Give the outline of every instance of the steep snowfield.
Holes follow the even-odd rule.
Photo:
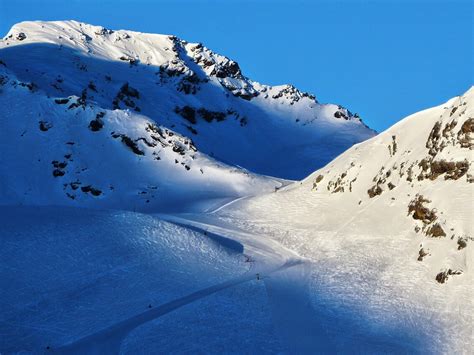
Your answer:
[[[338,105],[318,103],[314,96],[302,92],[290,85],[272,87],[254,82],[243,75],[237,63],[208,49],[201,44],[189,43],[172,36],[140,33],[129,31],[114,31],[73,21],[57,22],[25,22],[15,25],[0,43],[0,61],[22,81],[32,83],[37,91],[52,97],[82,96],[87,103],[104,110],[128,109],[133,112],[139,112],[159,125],[192,139],[198,150],[228,164],[238,165],[256,173],[290,179],[300,179],[328,162],[353,144],[373,136],[374,132],[365,126],[360,119]]]
[[[430,339],[427,350],[434,352],[456,352],[471,353],[474,345],[472,329],[474,309],[473,304],[473,257],[474,201],[473,176],[474,88],[442,105],[409,116],[391,128],[368,141],[354,146],[335,160],[303,181],[268,195],[241,200],[219,211],[219,219],[261,235],[271,236],[289,248],[315,261],[313,272],[313,294],[327,291],[334,302],[367,311],[372,321],[395,325],[405,324],[409,330],[423,338]]]
[[[238,168],[225,165],[197,151],[191,140],[155,123],[146,117],[131,111],[103,109],[94,105],[87,105],[81,97],[72,96],[61,98],[46,97],[28,84],[18,80],[4,67],[0,66],[0,104],[3,108],[0,117],[1,135],[0,146],[0,204],[89,206],[99,208],[112,208],[130,210],[176,211],[187,210],[205,210],[226,199],[273,190],[283,184],[279,180],[257,176]]]

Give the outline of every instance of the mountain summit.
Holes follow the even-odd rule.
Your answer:
[[[56,98],[80,97],[87,105],[109,110],[126,110],[146,116],[154,122],[191,139],[198,150],[228,164],[240,166],[255,173],[290,179],[300,179],[327,163],[352,145],[373,136],[375,132],[364,125],[360,118],[339,105],[320,104],[313,95],[302,92],[291,85],[271,86],[260,84],[244,76],[238,63],[214,52],[199,43],[189,43],[174,36],[142,33],[120,30],[116,31],[73,21],[52,22],[22,22],[14,26],[0,43],[0,59],[22,82],[28,82],[45,95]]]

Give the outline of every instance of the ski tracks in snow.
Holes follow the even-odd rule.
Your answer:
[[[72,343],[55,349],[51,349],[54,353],[69,354],[90,354],[119,353],[121,344],[124,338],[133,330],[139,326],[148,322],[156,319],[181,307],[206,297],[220,291],[240,284],[249,281],[254,280],[256,276],[253,269],[252,272],[248,272],[243,276],[203,289],[159,306],[120,322],[91,335],[87,336]],[[291,260],[274,269],[266,270],[257,270],[262,277],[293,267],[302,263],[300,260]]]
[[[119,353],[122,342],[128,334],[141,325],[154,320],[179,308],[204,298],[220,291],[255,279],[257,273],[265,284],[275,326],[277,331],[290,352],[295,353],[308,352],[314,344],[314,330],[319,328],[307,294],[306,290],[309,263],[270,239],[262,237],[258,238],[254,235],[201,221],[181,218],[174,216],[159,216],[170,222],[189,226],[196,230],[218,234],[226,238],[231,238],[243,244],[247,255],[251,256],[254,266],[242,276],[211,286],[153,308],[66,345],[49,349],[52,353],[69,354],[90,354]]]

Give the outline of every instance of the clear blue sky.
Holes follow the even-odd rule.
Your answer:
[[[189,41],[202,42],[208,47],[239,62],[244,74],[257,81],[272,85],[291,83],[303,90],[315,94],[320,102],[339,103],[360,114],[371,127],[381,131],[408,114],[440,103],[467,90],[473,83],[473,4],[467,0],[419,0],[377,1],[347,0],[343,1],[255,0],[206,0],[164,0],[102,1],[0,0],[0,32],[3,36],[14,23],[25,20],[57,20],[72,19],[116,29],[126,29],[148,32],[174,34]]]

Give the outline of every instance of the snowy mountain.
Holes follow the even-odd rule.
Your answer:
[[[127,111],[131,118],[142,115],[157,125],[188,138],[199,151],[227,164],[242,167],[255,173],[290,179],[300,179],[328,162],[353,144],[374,136],[375,132],[365,126],[359,117],[338,105],[318,103],[314,96],[300,91],[291,85],[275,86],[262,85],[245,77],[235,61],[215,53],[198,43],[189,43],[174,36],[138,33],[130,31],[116,31],[72,21],[58,22],[25,22],[15,25],[0,43],[0,58],[2,65],[39,95],[57,99],[59,111],[69,105],[59,103],[73,96],[80,97],[86,107],[91,107],[97,111],[120,115],[119,111]],[[35,114],[48,114],[40,111]]]
[[[135,112],[125,110],[110,110],[87,104],[83,97],[71,96],[60,98],[48,97],[29,84],[18,80],[7,68],[0,66],[0,103],[5,109],[0,117],[1,137],[0,200],[2,204],[89,206],[99,208],[114,208],[132,210],[174,211],[211,208],[215,202],[244,195],[270,191],[283,184],[277,179],[261,177],[219,162],[199,152],[190,139],[155,123],[148,118]],[[131,92],[130,88],[124,87],[123,92]]]
[[[237,63],[202,46],[170,36],[111,30],[72,21],[60,22],[25,22],[14,26],[0,44],[0,259],[0,352],[13,353],[198,353],[472,353],[474,198],[474,88],[440,106],[413,114],[377,136],[356,116],[340,106],[318,103],[314,97],[291,86],[270,87],[245,78]]]
[[[441,105],[409,116],[378,136],[351,148],[336,159],[301,182],[295,183],[274,193],[239,201],[219,211],[221,220],[256,234],[270,236],[298,254],[314,260],[318,283],[331,290],[341,303],[367,307],[373,318],[385,321],[386,314],[397,314],[390,322],[407,327],[422,338],[438,337],[429,342],[433,352],[458,352],[469,353],[474,343],[472,336],[473,288],[474,186],[474,87],[467,92]],[[438,323],[440,330],[434,330],[433,323]]]

